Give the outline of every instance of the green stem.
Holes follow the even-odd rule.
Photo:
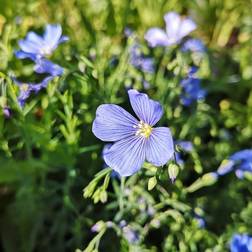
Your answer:
[[[124,196],[125,182],[125,177],[122,177],[121,181],[121,185],[120,186],[121,190],[119,202],[119,206],[120,212],[123,212],[124,204]]]

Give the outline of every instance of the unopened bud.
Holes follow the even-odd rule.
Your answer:
[[[148,189],[149,191],[153,189],[156,185],[157,184],[157,180],[155,176],[153,177],[151,177],[148,181]]]
[[[168,168],[168,173],[170,180],[171,178],[172,183],[174,183],[178,175],[179,171],[179,166],[176,164],[173,163],[169,165]]]

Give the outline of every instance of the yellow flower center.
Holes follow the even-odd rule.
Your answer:
[[[20,86],[20,90],[26,92],[28,90],[29,86],[28,84],[23,84]]]
[[[140,121],[138,125],[134,126],[134,128],[137,128],[136,135],[137,136],[142,136],[146,138],[149,138],[151,134],[152,130],[152,128],[149,124],[145,123],[142,121]]]

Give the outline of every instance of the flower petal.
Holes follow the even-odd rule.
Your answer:
[[[159,102],[154,101],[150,99],[149,99],[148,95],[141,93],[140,93],[136,90],[132,89],[128,91],[128,93],[131,105],[134,111],[138,117],[139,119],[152,126],[156,124],[160,119],[162,117],[163,111],[162,107]]]
[[[189,18],[186,18],[182,20],[178,34],[178,39],[180,40],[184,37],[188,35],[190,33],[197,28],[197,27],[194,21]]]
[[[23,59],[28,58],[34,61],[35,61],[37,57],[36,58],[36,54],[30,53],[25,52],[21,50],[17,50],[19,51],[15,51],[15,56],[19,59]]]
[[[69,41],[69,37],[67,36],[61,36],[60,40],[59,38],[58,44],[63,43]]]
[[[196,24],[189,18],[187,18],[183,19],[180,15],[175,12],[168,12],[164,17],[164,18],[166,25],[166,29],[168,40],[170,44],[174,44],[178,42],[184,37],[194,30],[196,29]]]
[[[92,130],[96,137],[104,141],[117,141],[129,136],[135,135],[136,130],[133,126],[138,124],[138,121],[131,115],[121,107],[113,104],[103,104],[105,105],[100,105],[97,109],[96,113],[96,117],[93,123]]]
[[[230,156],[230,159],[235,161],[244,160],[251,160],[252,162],[252,149],[244,149],[246,150],[239,151]]]
[[[161,166],[165,165],[168,161],[169,159],[173,158],[174,150],[174,145],[171,133],[169,128],[165,127],[158,127],[153,129],[151,134],[147,142],[146,151],[146,157],[147,161],[157,166]]]
[[[158,28],[150,28],[146,33],[144,37],[147,42],[148,42],[151,47],[162,46],[168,46],[169,44],[167,34],[162,29]]]
[[[235,171],[235,173],[237,177],[237,178],[242,179],[244,178],[244,175],[245,171],[238,169]]]
[[[46,26],[45,30],[44,39],[46,44],[53,50],[56,48],[59,42],[60,38],[62,34],[62,29],[60,25],[59,24],[55,24],[55,25],[50,24]]]
[[[107,165],[120,174],[120,176],[129,176],[137,172],[141,167],[145,159],[145,139],[142,137],[138,137],[134,135],[129,137],[128,137],[121,140],[113,144],[104,154],[104,159]]]
[[[36,54],[41,54],[41,46],[39,44],[35,44],[34,42],[27,40],[20,40],[18,43],[20,47],[22,50],[23,51],[27,53]]]
[[[39,46],[42,46],[44,42],[42,37],[38,35],[34,32],[28,32],[27,37],[26,35],[26,40],[31,42]]]
[[[177,37],[178,31],[180,27],[181,22],[181,18],[179,14],[175,12],[168,12],[170,13],[165,14],[164,18],[166,25],[166,30],[167,36],[169,40],[174,42],[174,44],[177,40]]]
[[[232,160],[223,160],[223,161],[217,171],[218,174],[220,175],[224,175],[232,171],[235,165],[235,162]]]
[[[36,63],[34,67],[34,71],[37,73],[48,73],[53,76],[61,76],[63,74],[64,70],[63,68],[58,65],[53,63],[50,61],[46,59],[40,59],[36,60]]]

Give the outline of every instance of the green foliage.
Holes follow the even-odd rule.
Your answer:
[[[0,206],[0,250],[5,252],[62,251],[90,252],[99,251],[150,251],[186,252],[191,251],[228,251],[228,243],[233,233],[239,232],[252,234],[251,174],[247,174],[243,180],[239,180],[232,173],[217,179],[213,175],[222,161],[236,151],[251,147],[252,131],[252,36],[251,1],[238,0],[190,0],[125,0],[26,0],[16,1],[0,0]],[[104,163],[102,156],[103,143],[96,139],[91,130],[96,108],[102,103],[116,103],[130,110],[126,90],[130,87],[141,90],[163,105],[164,113],[159,125],[169,126],[175,139],[192,141],[194,147],[191,153],[182,153],[184,162],[178,166],[172,161],[162,168],[145,163],[140,172],[128,178],[120,180]],[[46,23],[60,23],[71,40],[59,47],[52,56],[54,61],[65,68],[64,76],[54,79],[46,89],[30,98],[22,110],[17,103],[18,88],[10,78],[14,75],[24,80],[39,81],[39,77],[34,74],[31,62],[16,59],[13,52],[18,49],[18,42],[30,29],[41,33]],[[154,26],[164,27],[163,15],[170,10],[191,16],[199,26],[192,35],[203,40],[208,50],[201,54],[185,54],[176,46],[169,49],[158,48],[150,49],[143,38],[147,29]],[[199,67],[199,75],[208,94],[206,100],[193,104],[190,108],[183,107],[180,101],[181,88],[179,84],[192,64]],[[136,38],[141,44],[143,54],[155,58],[155,74],[143,73],[129,63],[129,49]],[[133,28],[136,37],[127,39],[124,34],[125,27]],[[11,118],[6,118],[1,110],[8,105],[11,111]],[[101,226],[97,233],[91,232],[91,228],[96,222]],[[199,216],[205,220],[206,226],[201,228],[198,221]],[[149,84],[148,90],[143,83],[145,79]],[[176,177],[174,184],[169,180]]]

